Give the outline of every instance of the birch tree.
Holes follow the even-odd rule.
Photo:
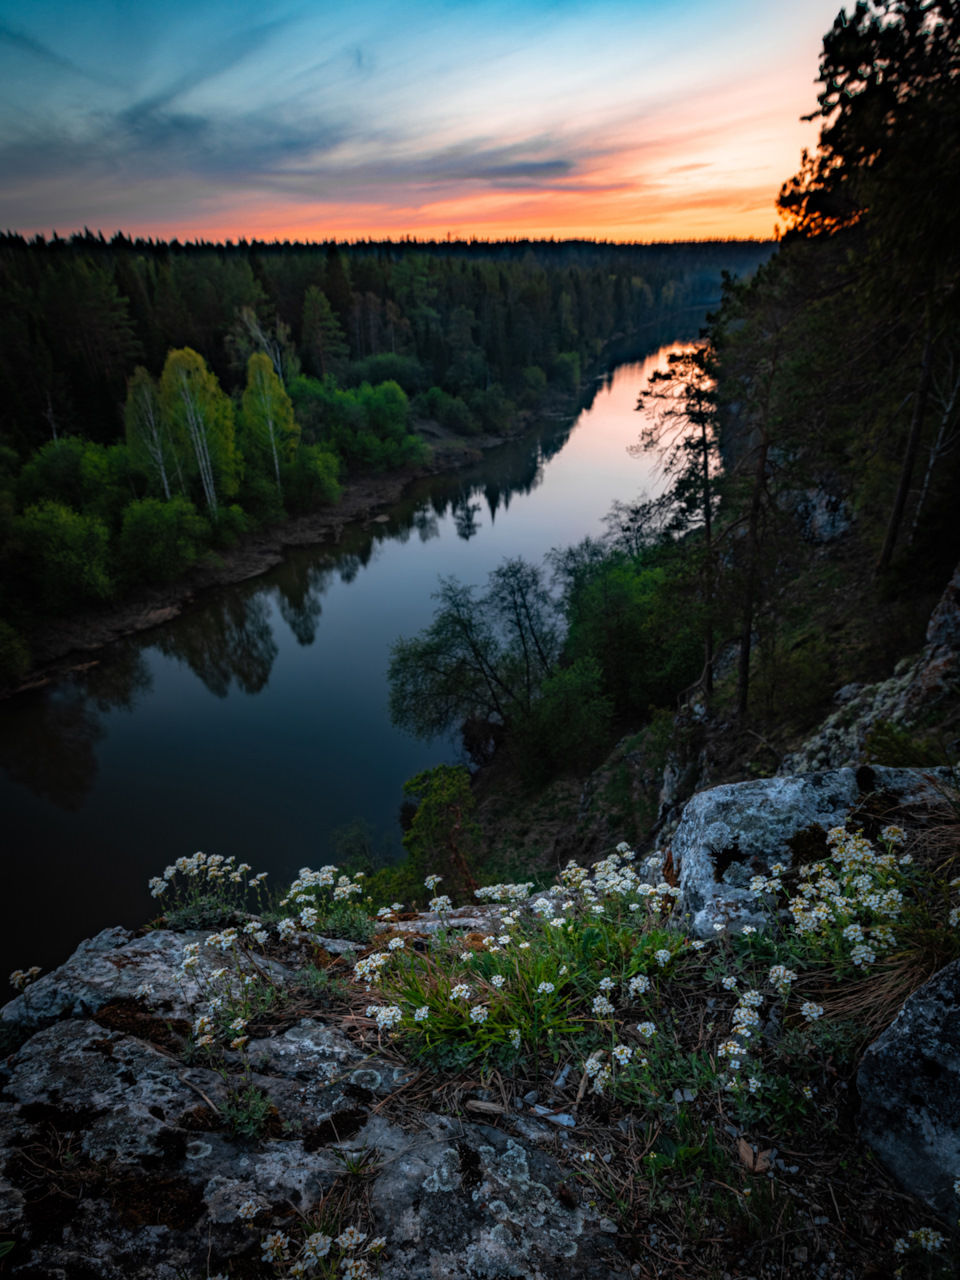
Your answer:
[[[178,467],[171,440],[163,418],[158,388],[148,371],[138,365],[129,381],[125,412],[126,441],[135,464],[144,468],[159,484],[167,501],[171,498],[170,473]]]
[[[160,400],[165,426],[170,433],[175,447],[182,444],[183,450],[193,461],[206,504],[212,518],[217,520],[220,497],[229,498],[236,492],[238,462],[235,446],[232,403],[222,391],[214,374],[209,371],[202,357],[189,347],[168,352],[160,383]]]
[[[286,462],[295,453],[299,440],[300,430],[295,421],[292,404],[268,356],[260,351],[249,357],[247,383],[242,402],[242,425],[247,438],[256,445],[268,451],[272,459],[278,493],[282,496],[281,455]]]

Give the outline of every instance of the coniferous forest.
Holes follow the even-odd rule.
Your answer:
[[[954,191],[960,187],[960,13],[954,5],[894,0],[840,16],[824,39],[816,114],[824,119],[819,148],[781,188],[777,205],[786,229],[773,255],[748,279],[729,279],[701,344],[675,355],[642,396],[658,424],[641,432],[636,449],[658,454],[670,483],[659,499],[613,506],[606,536],[555,552],[544,567],[512,563],[492,574],[485,594],[445,583],[432,627],[395,647],[391,675],[394,722],[422,736],[462,726],[465,748],[483,760],[503,741],[513,743],[521,769],[533,780],[595,765],[614,741],[664,712],[712,704],[728,729],[713,777],[774,772],[786,752],[830,710],[830,697],[842,683],[885,678],[899,658],[921,648],[927,618],[960,555],[956,500],[960,477],[960,236]],[[875,746],[880,763],[916,764],[955,759],[955,729],[937,725],[932,742],[885,740],[882,725]],[[470,657],[482,635],[488,662],[475,665]],[[702,733],[676,749],[696,756]],[[518,598],[528,622],[516,624]]]
[[[227,547],[247,530],[335,500],[345,478],[421,465],[428,451],[414,424],[428,417],[459,437],[509,434],[519,411],[536,411],[550,391],[574,402],[585,370],[615,336],[628,335],[667,312],[716,298],[722,272],[747,273],[769,253],[769,245],[738,241],[624,246],[587,242],[279,244],[167,244],[87,233],[67,240],[0,236],[0,566],[0,671],[12,678],[30,665],[28,634],[37,619],[109,600],[138,583],[171,580],[210,549]]]

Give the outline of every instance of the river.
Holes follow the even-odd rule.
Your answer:
[[[36,964],[46,969],[62,961],[80,940],[111,924],[139,925],[154,912],[145,881],[174,859],[197,850],[236,856],[277,882],[334,859],[334,832],[359,818],[369,825],[375,849],[399,851],[398,813],[404,780],[422,768],[459,757],[453,741],[418,742],[392,728],[387,713],[386,668],[392,643],[429,623],[439,574],[478,584],[508,555],[540,561],[548,550],[600,534],[611,503],[656,490],[658,479],[652,458],[627,454],[642,425],[636,396],[676,344],[651,344],[598,383],[591,401],[574,419],[540,423],[535,433],[492,450],[471,470],[416,482],[381,521],[347,531],[339,545],[296,550],[280,567],[252,581],[210,592],[184,616],[99,653],[90,669],[0,703],[0,775],[5,909],[0,940],[0,975]],[[703,314],[676,322],[677,341],[696,337]]]

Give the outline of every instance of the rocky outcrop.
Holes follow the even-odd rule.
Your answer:
[[[67,963],[3,1009],[3,1021],[28,1039],[0,1068],[0,1227],[17,1240],[7,1273],[68,1280],[170,1280],[235,1271],[258,1275],[261,1240],[278,1229],[295,1237],[299,1215],[309,1215],[350,1161],[365,1162],[374,1229],[386,1238],[381,1280],[480,1280],[485,1277],[555,1277],[559,1280],[599,1280],[629,1274],[598,1211],[563,1189],[564,1171],[536,1140],[567,1141],[553,1126],[503,1113],[498,1126],[408,1109],[402,1127],[382,1108],[418,1074],[379,1051],[372,1054],[320,1016],[299,1016],[246,1044],[249,1076],[240,1075],[238,1055],[225,1053],[226,1075],[200,1053],[184,1057],[197,975],[180,970],[186,947],[206,936],[157,931],[138,938],[114,928],[83,944]],[[260,1138],[245,1137],[227,1122],[240,1087],[268,1101],[269,1112]],[[290,973],[274,962],[272,976],[281,986]]]
[[[857,1079],[861,1102],[860,1125],[862,1135],[906,1190],[920,1198],[947,1221],[956,1221],[959,1202],[953,1185],[960,1179],[960,961],[953,961],[907,999],[895,1021],[865,1052]]]
[[[803,745],[799,751],[785,757],[778,772],[783,775],[855,765],[864,761],[866,740],[872,728],[880,722],[888,722],[897,727],[907,729],[917,725],[960,695],[960,568],[959,564],[929,620],[924,648],[918,658],[900,660],[891,679],[865,687],[845,686],[836,696],[842,704]]]
[[[872,810],[888,812],[887,821],[895,822],[899,811],[914,805],[928,806],[939,801],[938,782],[947,782],[949,770],[918,771],[863,767],[721,785],[699,793],[687,803],[669,849],[681,891],[680,907],[689,917],[690,932],[699,937],[710,937],[719,929],[741,929],[746,924],[762,929],[768,917],[762,898],[751,890],[750,881],[756,876],[768,876],[775,862],[788,867],[797,862],[803,834],[817,828],[821,845],[824,832],[853,818],[867,796],[879,797]],[[814,860],[801,855],[799,861]]]

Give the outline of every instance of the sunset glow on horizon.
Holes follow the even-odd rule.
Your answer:
[[[93,0],[82,7],[46,0],[23,6],[0,0],[0,227],[26,234],[96,230],[179,240],[541,237],[637,240],[769,237],[774,230],[776,193],[817,140],[817,124],[799,119],[816,105],[816,73],[821,41],[837,10],[836,0],[810,0],[776,8],[750,0],[695,0],[681,9],[664,1],[527,0],[509,7],[495,0],[400,4],[377,0],[347,8],[326,4],[209,0],[156,6]]]

